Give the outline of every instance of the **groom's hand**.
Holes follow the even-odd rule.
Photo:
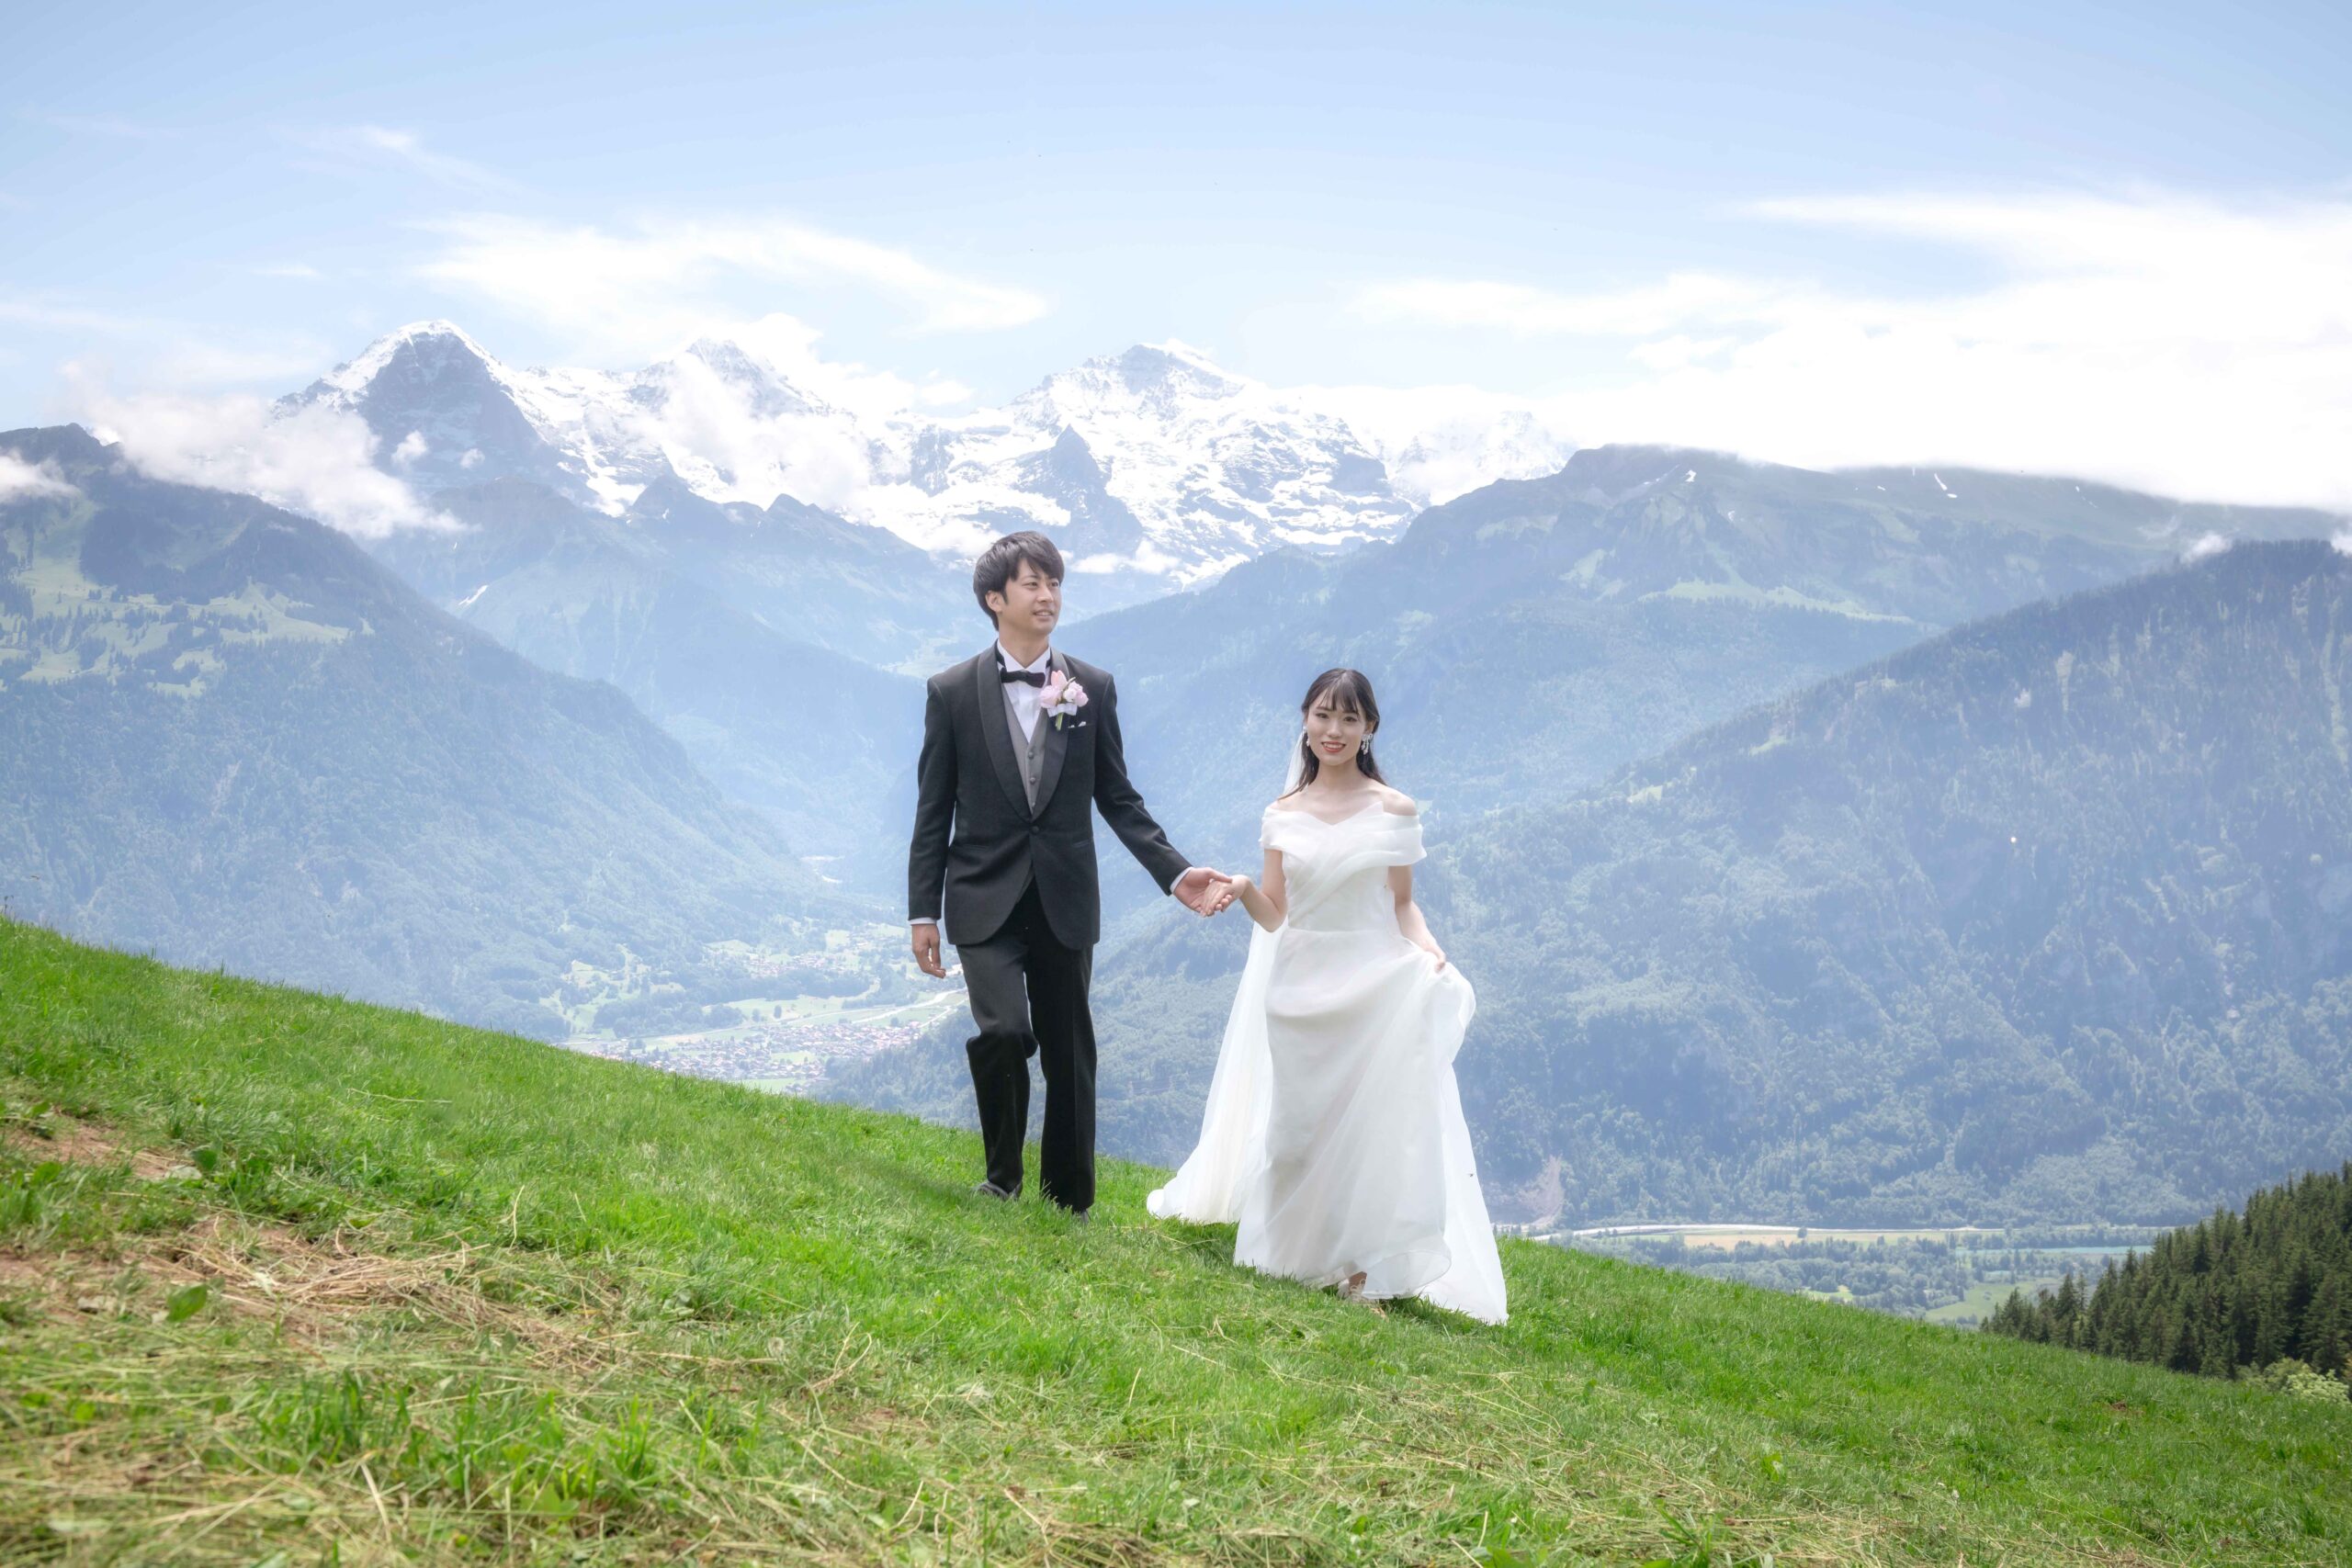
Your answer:
[[[936,923],[923,922],[910,926],[910,940],[913,957],[922,970],[933,978],[944,978],[946,974],[941,960],[941,941],[940,929]]]
[[[1171,889],[1177,897],[1196,913],[1205,917],[1219,913],[1232,902],[1235,893],[1231,879],[1219,873],[1205,867],[1191,867],[1178,879]]]

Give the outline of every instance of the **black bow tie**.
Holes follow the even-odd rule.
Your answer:
[[[1023,682],[1042,688],[1046,681],[1046,673],[1042,671],[1011,669],[999,665],[1001,682]]]

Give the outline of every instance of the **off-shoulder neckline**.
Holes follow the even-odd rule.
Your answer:
[[[1335,818],[1327,819],[1304,807],[1283,807],[1271,802],[1265,809],[1268,816],[1304,817],[1325,827],[1336,827],[1365,814],[1366,810],[1375,808],[1404,820],[1418,820],[1419,812],[1389,812],[1382,796],[1374,795],[1365,807]]]

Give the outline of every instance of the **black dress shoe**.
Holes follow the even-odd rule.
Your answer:
[[[1009,1191],[995,1185],[992,1181],[983,1180],[973,1187],[974,1194],[990,1197],[1001,1201],[1011,1201],[1018,1197],[1018,1189]]]

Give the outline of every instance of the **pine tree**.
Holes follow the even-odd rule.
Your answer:
[[[2195,1225],[2158,1235],[2144,1255],[2133,1249],[2090,1285],[2070,1269],[2054,1291],[2041,1289],[2030,1302],[2018,1289],[1983,1323],[1984,1329],[2222,1377],[2295,1359],[2352,1380],[2352,1161],[2335,1172],[2315,1172],[2251,1195],[2241,1213],[2222,1209]]]

